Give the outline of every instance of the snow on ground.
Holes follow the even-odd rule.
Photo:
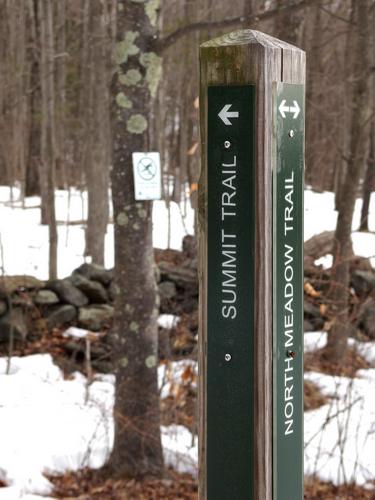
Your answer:
[[[10,487],[0,488],[0,500],[4,499],[33,498],[25,494],[34,494],[45,495],[52,494],[52,484],[43,476],[43,472],[59,473],[84,467],[99,468],[104,464],[112,448],[114,431],[112,414],[114,399],[114,377],[110,375],[97,375],[92,383],[88,387],[86,378],[78,372],[69,379],[64,379],[63,373],[54,363],[49,353],[22,357],[12,357],[9,376],[6,372],[6,358],[0,358],[0,479],[6,482]],[[198,447],[185,427],[172,425],[162,428],[162,439],[166,463],[181,472],[196,473]],[[173,386],[180,381],[182,372],[190,365],[196,373],[196,363],[186,360],[159,366],[160,389],[164,398],[173,392]]]
[[[345,377],[331,376],[314,372],[305,372],[305,379],[315,383],[320,389],[323,394],[329,397],[329,403],[315,410],[305,412],[304,424],[305,456],[305,474],[318,476],[324,480],[339,484],[346,482],[354,482],[360,485],[368,485],[375,479],[375,463],[374,459],[375,439],[375,393],[373,389],[375,382],[375,368],[357,371],[357,377],[353,379]],[[311,332],[304,335],[305,352],[311,352],[325,346],[327,341],[327,334],[323,332]],[[349,344],[365,357],[367,361],[375,367],[375,342],[359,342],[353,339],[349,339]]]
[[[334,194],[330,192],[316,192],[310,189],[306,189],[304,195],[304,203],[305,207],[304,212],[304,239],[306,240],[323,231],[332,231],[335,229],[337,218],[337,213],[334,209]],[[360,215],[362,203],[362,199],[357,199],[353,219],[352,228],[354,232],[359,227],[360,219]],[[375,231],[375,210],[371,210],[369,216],[369,231]],[[372,193],[370,209],[375,202],[375,193]]]
[[[36,499],[41,497],[34,495],[53,495],[50,484],[43,475],[43,471],[60,473],[85,466],[100,467],[109,455],[113,440],[112,412],[114,392],[114,376],[97,376],[88,389],[86,377],[78,373],[67,381],[49,354],[12,359],[10,374],[6,376],[6,360],[0,358],[0,478],[8,483],[10,487],[0,488],[0,500]],[[312,372],[306,373],[305,378],[315,382],[330,399],[329,404],[305,413],[305,472],[337,483],[352,480],[364,484],[375,477],[375,462],[372,457],[375,446],[375,369],[360,370],[357,378],[333,377]],[[0,188],[0,228],[1,242],[0,263],[7,274],[32,274],[42,279],[47,277],[48,236],[46,227],[40,225],[39,198],[25,199],[25,211],[20,201],[9,205],[9,188]],[[56,192],[57,218],[62,222],[59,226],[59,276],[66,276],[83,262],[84,230],[80,223],[86,216],[86,195],[74,190]],[[185,427],[174,425],[162,428],[162,438],[166,462],[180,471],[196,473],[198,452],[197,443]],[[336,221],[333,194],[305,191],[305,240],[325,230],[334,230]],[[159,385],[162,397],[172,394],[183,373],[189,368],[196,378],[197,364],[187,360],[174,363],[162,364],[159,369]],[[193,229],[193,213],[188,204],[184,218],[179,206],[171,203],[171,248],[180,248],[182,237]],[[163,202],[154,202],[154,245],[163,248],[168,244],[168,213]],[[375,255],[375,234],[353,233],[354,253],[368,257]],[[326,344],[326,332],[305,333],[305,349],[308,353]],[[361,343],[349,340],[364,357],[375,366],[375,343]],[[106,266],[113,266],[113,226],[109,224],[106,242]],[[166,315],[159,318],[159,324],[167,328],[176,324],[177,318]],[[353,229],[358,228],[361,200],[357,200]],[[375,210],[369,217],[370,230],[375,231]],[[68,212],[70,221],[79,221],[76,225],[67,226]],[[14,200],[20,194],[14,189]]]
[[[23,204],[19,199],[19,189],[13,188],[13,203],[10,202],[10,188],[0,186],[0,231],[3,254],[1,258],[6,274],[31,274],[41,279],[46,279],[48,272],[48,228],[40,224],[40,199],[36,197],[27,198]],[[59,260],[58,271],[59,277],[67,276],[84,261],[84,227],[82,223],[87,217],[87,194],[72,188],[69,192],[60,190],[56,191],[56,212],[59,223],[58,228],[59,244],[58,242]],[[334,230],[337,217],[334,207],[334,195],[328,192],[318,193],[308,189],[305,192],[305,227],[304,236],[305,240],[325,230]],[[170,208],[170,248],[180,249],[183,236],[193,233],[194,223],[194,214],[189,203],[180,206],[171,201]],[[153,220],[154,224],[153,237],[155,247],[164,248],[168,247],[168,235],[169,215],[164,201],[155,201],[153,207]],[[375,234],[354,232],[353,237],[354,250],[357,255],[372,257],[372,262],[375,267]],[[106,267],[113,267],[113,224],[109,224],[105,244],[105,259]],[[361,200],[357,199],[353,222],[353,230],[359,227]],[[369,224],[370,231],[375,231],[375,211],[370,213]],[[319,261],[325,267],[330,267],[332,257],[328,256]],[[74,226],[67,223],[73,222]]]
[[[327,333],[323,331],[321,332],[308,332],[304,334],[304,353],[312,352],[325,347],[327,343]],[[357,341],[353,338],[349,338],[348,341],[349,346],[354,347],[360,355],[362,355],[370,365],[374,365],[375,369],[375,342],[363,342]]]
[[[304,352],[307,353],[315,351],[322,348],[326,346],[327,340],[327,336],[326,332],[309,332],[304,334]]]
[[[113,427],[111,418],[114,395],[114,376],[98,376],[88,388],[85,377],[77,373],[69,380],[65,380],[61,371],[53,362],[49,354],[12,358],[9,376],[6,372],[6,359],[0,358],[0,444],[0,478],[10,485],[22,489],[29,493],[46,494],[51,493],[51,485],[42,474],[42,470],[58,473],[87,466],[95,468],[102,466],[111,449],[113,438]]]
[[[0,500],[26,499],[39,498],[30,495],[53,495],[52,486],[43,475],[43,471],[51,473],[61,473],[87,466],[95,468],[102,466],[109,455],[113,440],[113,424],[112,413],[114,393],[114,377],[110,375],[97,375],[91,385],[87,386],[87,379],[79,372],[66,381],[49,354],[12,358],[10,374],[6,376],[6,360],[0,357],[0,422],[0,479],[5,480],[10,487],[0,488]],[[375,476],[375,464],[372,456],[375,445],[375,369],[360,370],[357,378],[335,377],[308,371],[304,377],[319,386],[323,394],[329,396],[329,403],[315,410],[305,412],[305,474],[317,474],[320,478],[338,484],[344,481],[353,481],[362,485],[368,484]],[[162,427],[162,439],[166,463],[181,472],[197,473],[198,451],[197,439],[183,426]],[[175,384],[182,384],[183,374],[189,367],[196,378],[198,364],[190,359],[161,365],[159,369],[159,386],[162,398],[174,393]],[[325,332],[305,333],[305,351],[309,352],[325,346],[327,336]],[[351,339],[350,343],[361,351],[369,362],[375,363],[375,343],[362,343]]]
[[[197,362],[190,359],[186,359],[175,362],[170,362],[160,365],[158,373],[159,385],[161,398],[165,398],[169,396],[177,396],[179,386],[188,383],[192,388],[196,389],[197,385],[198,369]],[[184,374],[189,373],[186,382],[184,382]]]
[[[48,228],[40,224],[40,199],[36,197],[27,198],[23,204],[19,199],[19,189],[13,188],[13,202],[10,203],[11,196],[9,187],[0,187],[0,230],[3,255],[0,259],[6,274],[31,274],[41,279],[46,279],[48,272]],[[58,222],[59,250],[59,262],[58,269],[59,277],[67,276],[84,261],[84,226],[80,223],[87,217],[87,194],[72,188],[70,191],[56,191],[56,211]],[[308,189],[305,192],[305,240],[325,230],[334,230],[337,217],[334,207],[334,195],[328,192],[318,193]],[[183,236],[188,233],[193,234],[194,214],[189,202],[184,206],[171,202],[170,207],[170,248],[180,249]],[[169,216],[164,201],[155,201],[153,211],[154,231],[153,229],[154,247],[166,248],[168,244],[168,234]],[[354,252],[358,255],[370,257],[375,267],[375,234],[354,232],[353,237]],[[113,225],[109,223],[105,243],[105,261],[107,267],[113,267]],[[359,226],[361,200],[357,200],[353,222],[353,231]],[[369,216],[369,231],[375,231],[375,210]],[[319,261],[325,267],[330,267],[332,261],[330,255]],[[73,222],[74,226],[67,223]]]
[[[48,273],[48,227],[40,225],[40,199],[36,197],[26,198],[24,205],[19,200],[19,191],[14,187],[13,200],[10,204],[10,189],[6,187],[0,187],[0,229],[2,253],[0,251],[0,267],[3,266],[6,274],[11,275],[29,274],[42,279],[47,279]],[[87,194],[73,189],[69,191],[56,191],[56,215],[58,222],[58,274],[61,278],[67,276],[76,268],[84,262],[85,233],[82,221],[86,219],[87,213]],[[181,249],[182,238],[188,233],[192,235],[194,226],[194,214],[188,202],[184,208],[171,201],[170,208],[170,248]],[[155,247],[164,248],[168,247],[168,211],[163,201],[155,201],[153,207],[153,219],[154,223],[153,238]],[[113,225],[109,223],[105,243],[105,263],[108,268],[113,266],[114,260]],[[69,226],[68,221],[75,224]]]
[[[375,369],[359,370],[357,377],[352,379],[346,377],[330,376],[319,373],[309,372],[305,373],[305,379],[312,381],[319,386],[323,394],[330,397],[329,403],[315,410],[305,412],[305,427],[304,431],[305,447],[305,474],[316,475],[322,479],[338,484],[345,482],[354,482],[360,485],[370,484],[374,479],[375,473],[374,453],[375,445],[375,394],[373,389],[375,381]]]
[[[158,318],[158,325],[162,328],[166,329],[170,329],[174,328],[177,324],[179,320],[179,318],[178,317],[171,314],[160,314]]]
[[[337,213],[334,209],[334,194],[328,192],[318,193],[306,188],[304,199],[305,204],[304,217],[304,237],[305,241],[315,235],[325,231],[331,231],[335,230],[337,218]],[[375,267],[375,234],[371,233],[375,230],[375,210],[369,212],[369,233],[355,232],[359,228],[362,199],[357,199],[353,218],[352,229],[353,250],[356,255],[370,258],[373,267]],[[323,265],[324,269],[332,266],[332,256],[328,255],[321,258],[316,261],[317,265]],[[370,208],[375,202],[375,192],[371,197],[371,203]]]

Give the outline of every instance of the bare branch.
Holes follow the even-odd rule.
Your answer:
[[[246,23],[263,21],[271,19],[281,12],[285,12],[286,13],[299,10],[305,7],[311,7],[319,0],[300,0],[298,1],[284,6],[266,10],[254,14],[238,16],[231,18],[218,21],[207,21],[192,23],[180,28],[159,40],[158,45],[159,51],[161,52],[167,49],[174,44],[177,40],[191,33],[206,30],[217,30],[242,25]]]

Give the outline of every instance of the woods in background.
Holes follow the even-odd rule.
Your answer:
[[[306,183],[314,189],[335,191],[339,216],[335,238],[331,293],[332,309],[337,319],[330,333],[327,354],[332,359],[340,359],[347,343],[348,276],[351,224],[356,197],[363,192],[364,201],[361,228],[366,229],[370,195],[374,187],[375,99],[374,0],[186,0],[0,0],[0,185],[20,186],[21,198],[37,194],[41,200],[41,222],[49,227],[49,274],[52,279],[58,275],[57,226],[54,198],[56,189],[77,188],[88,192],[85,255],[97,264],[104,264],[104,241],[109,220],[111,192],[115,227],[116,275],[119,288],[112,338],[117,366],[116,437],[111,466],[121,475],[124,470],[132,475],[160,474],[163,468],[160,434],[159,396],[157,390],[157,304],[152,243],[152,206],[150,202],[135,202],[130,154],[135,151],[161,151],[165,203],[185,201],[188,191],[194,209],[199,168],[198,107],[198,47],[200,42],[237,28],[255,28],[299,46],[307,51]]]
[[[93,197],[101,207],[96,216],[107,216],[105,205],[107,177],[110,164],[109,107],[108,94],[113,68],[110,54],[115,32],[117,0],[62,0],[56,3],[45,0],[1,0],[0,48],[0,184],[10,185],[19,184],[24,195],[41,194],[43,207],[47,205],[48,182],[54,181],[55,187],[75,186],[98,191]],[[199,165],[197,115],[198,78],[197,49],[199,42],[233,28],[254,27],[302,47],[309,55],[307,86],[307,145],[306,180],[313,188],[332,190],[340,185],[349,147],[348,135],[353,84],[353,61],[347,58],[352,47],[355,25],[353,6],[359,2],[318,0],[311,2],[279,0],[273,2],[238,0],[231,2],[205,0],[183,1],[168,0],[159,4],[158,24],[163,55],[164,76],[153,112],[153,126],[148,127],[162,154],[165,174],[173,180],[173,193],[166,192],[166,198],[179,201],[184,194],[182,187],[186,181],[191,187],[196,183]],[[94,215],[89,213],[87,253],[101,261],[101,249],[95,248],[90,223]],[[369,1],[370,19],[374,9],[373,2]],[[103,233],[101,220],[95,232]],[[49,181],[47,171],[56,170]],[[371,77],[370,63],[367,78]],[[42,222],[48,222],[45,213]]]
[[[0,40],[0,54],[0,184],[5,185],[19,184],[23,195],[39,194],[42,198],[43,224],[50,218],[53,238],[53,212],[49,192],[51,183],[56,188],[76,187],[88,190],[89,206],[86,253],[99,263],[103,261],[103,246],[105,223],[108,219],[108,180],[110,164],[109,87],[114,66],[111,56],[116,24],[117,0],[62,0],[58,2],[35,0],[1,0]],[[185,183],[195,192],[199,166],[197,109],[198,83],[197,49],[199,42],[232,29],[249,27],[256,28],[300,46],[308,52],[306,182],[317,190],[341,190],[350,144],[349,135],[354,84],[354,58],[348,57],[354,46],[355,16],[352,8],[359,2],[322,0],[306,1],[276,0],[272,2],[240,0],[230,2],[205,0],[183,1],[169,1],[158,3],[159,55],[163,55],[163,77],[152,112],[149,134],[162,155],[165,178],[165,201],[179,201],[185,197]],[[369,61],[366,79],[372,78],[374,61]],[[369,0],[369,24],[373,18],[374,4]],[[366,176],[367,184],[373,182],[371,176]],[[369,57],[374,58],[374,50],[369,50]]]

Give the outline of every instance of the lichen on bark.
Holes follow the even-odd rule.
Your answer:
[[[124,34],[124,39],[120,41],[116,44],[115,51],[115,59],[117,64],[119,65],[127,62],[128,58],[139,53],[140,49],[134,43],[136,39],[139,35],[139,31],[129,31]]]
[[[126,304],[125,307],[125,311],[128,313],[132,314],[134,311],[134,307],[130,304]]]
[[[147,52],[140,55],[140,64],[146,68],[146,80],[151,96],[155,97],[162,74],[162,58],[154,52]]]
[[[130,327],[130,331],[137,333],[138,333],[139,329],[139,324],[137,322],[133,321],[130,324],[129,329]]]
[[[142,219],[146,219],[147,217],[147,212],[144,208],[140,207],[139,209],[138,207],[137,213],[138,211],[138,216]]]
[[[146,358],[145,363],[148,369],[149,368],[154,368],[156,365],[157,364],[157,360],[155,355],[151,355]]]
[[[121,365],[124,368],[128,366],[129,362],[128,358],[126,357],[124,357],[119,360],[120,367]]]
[[[160,0],[148,0],[148,1],[145,6],[145,11],[149,19],[151,25],[155,27],[157,23],[158,13],[159,8],[161,3]]]
[[[127,128],[128,132],[135,134],[141,134],[147,130],[148,124],[147,120],[146,119],[143,115],[139,114],[133,114],[127,121]]]
[[[131,100],[122,92],[121,92],[116,95],[116,102],[119,107],[126,109],[131,109],[133,105]]]
[[[122,226],[126,226],[128,223],[129,219],[127,215],[124,212],[120,212],[117,217],[116,219],[117,225]]]
[[[140,71],[136,69],[131,69],[126,72],[127,73],[121,74],[119,76],[119,80],[122,85],[129,86],[135,86],[142,80],[142,76]]]

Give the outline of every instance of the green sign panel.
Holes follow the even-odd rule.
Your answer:
[[[303,500],[303,494],[303,190],[304,168],[304,86],[280,83],[275,86],[274,106],[275,126],[274,153],[276,157],[276,170],[274,174],[274,213],[273,217],[274,233],[273,249],[274,261],[273,279],[274,329],[274,444],[274,500]]]
[[[254,148],[255,86],[213,86],[208,88],[208,272],[207,377],[207,500],[251,500],[253,496],[253,353],[254,321],[253,317],[254,301],[254,238],[255,230],[254,215],[255,205],[254,182]]]

